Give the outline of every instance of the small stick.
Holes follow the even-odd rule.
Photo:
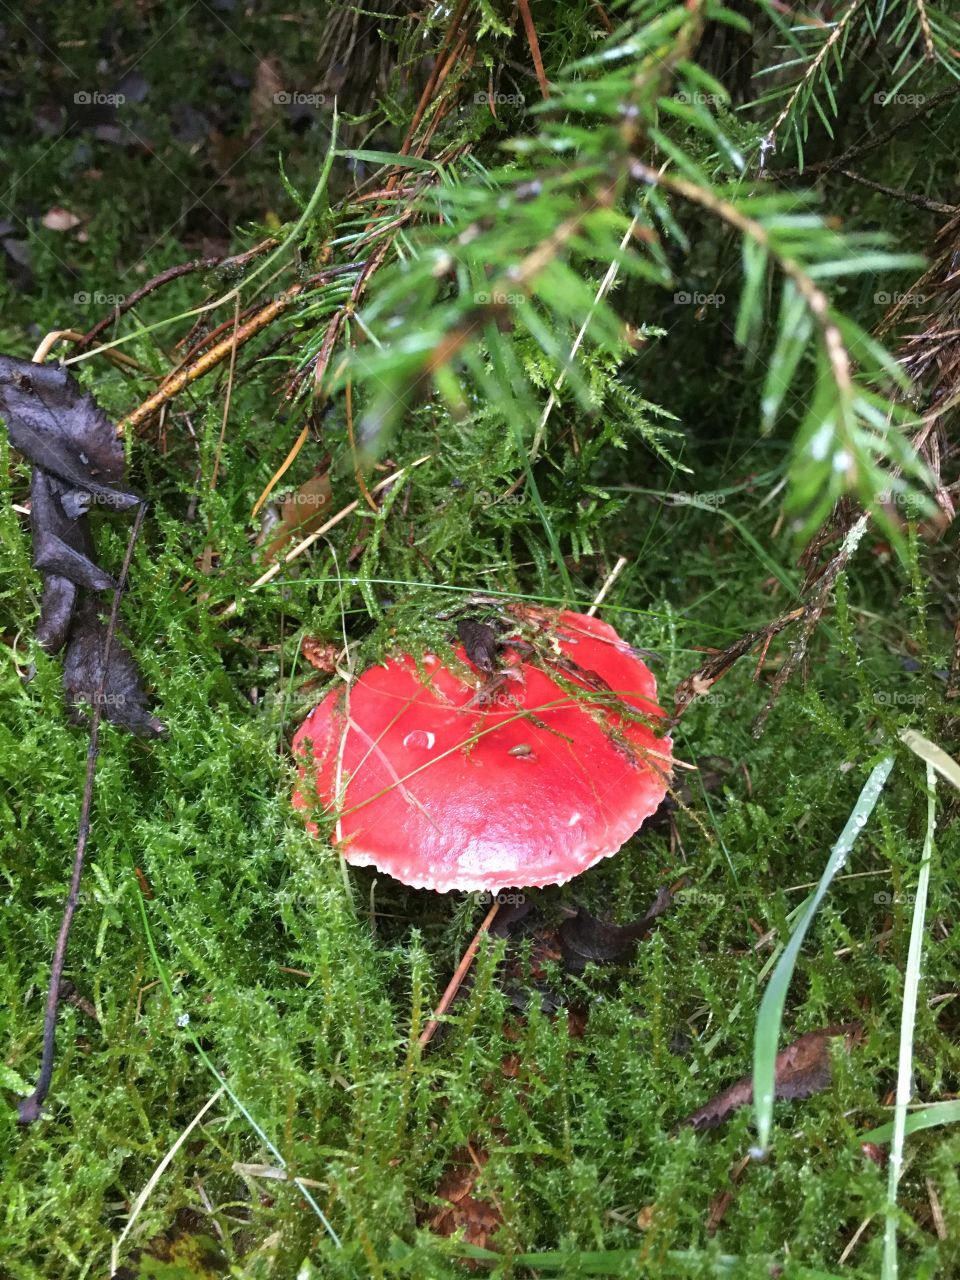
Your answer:
[[[80,885],[89,835],[96,768],[99,751],[100,726],[111,653],[118,620],[120,602],[125,587],[135,545],[145,516],[146,505],[139,503],[115,590],[104,641],[101,676],[95,703],[91,711],[89,741],[78,835],[71,881],[53,957],[44,1018],[41,1066],[34,1091],[18,1105],[19,1124],[28,1125],[40,1118],[42,1105],[49,1091],[53,1070],[57,1014],[69,935],[78,902]]]
[[[880,193],[922,209],[951,217],[960,212],[960,206],[953,204],[947,204],[933,200],[921,194],[903,191],[875,182],[856,172],[848,169],[840,169],[840,173],[851,180]]]
[[[167,383],[118,423],[117,432],[122,435],[125,430],[136,428],[164,404],[175,397],[180,391],[232,355],[238,347],[260,332],[288,308],[307,286],[298,282],[291,286],[244,324],[232,330],[230,334],[211,348],[192,365],[179,371]]]
[[[536,76],[543,97],[546,101],[550,95],[549,83],[545,73],[537,33],[530,9],[529,0],[518,0],[527,39],[534,65]]]
[[[626,557],[620,556],[609,574],[603,583],[591,606],[587,611],[587,616],[594,616],[614,583],[628,562]]]
[[[76,330],[53,330],[45,336],[31,358],[33,363],[43,363],[56,345],[61,341],[71,341],[75,343],[82,341],[82,335]],[[106,350],[104,353],[107,359],[118,365],[125,366],[138,371],[142,371],[142,366],[134,359],[123,353]]]
[[[420,1036],[418,1042],[421,1048],[425,1047],[433,1037],[439,1025],[439,1019],[446,1013],[453,1001],[472,963],[478,949],[482,936],[487,933],[499,909],[499,901],[494,902],[464,953],[435,1010]]]
[[[254,257],[277,244],[276,239],[268,238],[245,252],[226,258],[215,256],[197,259],[168,268],[144,283],[116,305],[114,309],[77,340],[79,349],[86,347],[117,318],[134,307],[146,296],[155,290],[176,279],[199,270],[208,270],[218,267],[240,267]]]

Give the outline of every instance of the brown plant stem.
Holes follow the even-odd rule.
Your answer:
[[[530,8],[529,0],[518,0],[520,10],[528,43],[533,61],[537,79],[542,95],[545,100],[549,98],[549,83],[546,76],[543,64],[538,37]]]
[[[144,297],[173,280],[200,270],[207,270],[217,267],[236,267],[241,266],[267,249],[275,246],[277,242],[273,238],[268,238],[245,252],[228,258],[216,256],[197,259],[171,267],[150,279],[115,306],[114,310],[100,320],[85,334],[77,340],[77,349],[81,350],[87,346],[117,318],[137,305]]]
[[[18,1120],[23,1125],[31,1124],[40,1117],[43,1103],[49,1093],[54,1063],[56,1024],[69,937],[78,902],[80,886],[90,829],[102,710],[112,649],[117,626],[120,603],[127,579],[134,549],[143,523],[146,507],[142,502],[138,507],[114,593],[103,647],[101,676],[95,703],[91,710],[88,750],[77,842],[70,884],[52,960],[43,1027],[43,1041],[40,1071],[33,1092],[18,1104]]]
[[[417,1042],[421,1048],[425,1047],[433,1037],[439,1025],[439,1019],[446,1013],[453,1001],[474,959],[482,937],[488,932],[499,909],[499,902],[495,900],[476,933],[466,949],[437,1006],[432,1017],[427,1022]]]
[[[224,360],[231,357],[237,348],[259,333],[288,308],[307,286],[299,282],[291,286],[244,324],[233,330],[192,365],[179,371],[167,383],[118,423],[118,432],[122,434],[127,429],[135,428],[145,421],[159,408]]]

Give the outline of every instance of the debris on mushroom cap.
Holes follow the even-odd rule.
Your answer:
[[[504,636],[499,648],[500,676],[479,670],[458,647],[452,667],[427,654],[420,667],[406,654],[367,670],[348,688],[335,689],[308,716],[292,742],[302,781],[293,804],[334,820],[333,838],[350,864],[374,866],[410,886],[438,890],[493,890],[563,883],[617,850],[659,806],[668,789],[672,755],[653,674],[613,628],[595,617],[528,607],[513,609],[514,617],[544,639],[543,646]]]

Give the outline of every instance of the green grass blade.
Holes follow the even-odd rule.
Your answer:
[[[889,1166],[886,1204],[882,1280],[895,1280],[899,1273],[897,1250],[897,1216],[896,1205],[898,1185],[902,1170],[907,1109],[912,1091],[913,1042],[915,1028],[926,912],[936,817],[935,791],[936,783],[935,764],[927,761],[927,825],[918,879],[904,983],[897,1085]]]
[[[891,755],[875,766],[864,786],[841,834],[834,846],[817,888],[811,896],[771,978],[762,999],[755,1029],[753,1087],[759,1153],[766,1152],[772,1123],[777,1049],[786,995],[796,962],[809,926],[832,881],[845,864],[852,847],[876,804],[895,761]]]
[[[960,1099],[931,1104],[910,1113],[905,1119],[903,1131],[905,1136],[927,1129],[960,1122]],[[858,1142],[889,1143],[894,1135],[894,1120],[863,1134],[858,1138]]]

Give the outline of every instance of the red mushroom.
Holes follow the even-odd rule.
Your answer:
[[[428,654],[420,666],[407,654],[365,671],[349,688],[334,690],[316,707],[296,733],[293,747],[300,766],[301,786],[294,795],[295,806],[334,817],[333,838],[350,864],[375,866],[409,886],[437,890],[492,890],[563,883],[616,851],[659,806],[667,791],[673,755],[652,672],[609,625],[592,616],[517,606],[508,621],[520,627],[497,638],[498,670],[483,652],[456,649],[452,666]]]

